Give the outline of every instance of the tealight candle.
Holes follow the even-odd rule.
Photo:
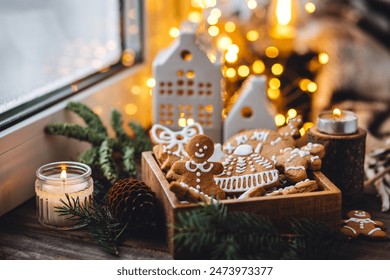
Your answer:
[[[68,162],[64,161],[47,164],[39,168],[36,172],[36,180],[35,185],[37,208],[37,214],[39,222],[43,225],[48,227],[67,230],[80,227],[83,225],[75,225],[74,221],[69,220],[67,216],[60,216],[56,209],[65,205],[60,200],[67,202],[66,193],[72,201],[78,199],[84,205],[89,203],[93,192],[93,181],[91,177],[91,168],[85,164],[74,162]]]
[[[364,169],[365,147],[366,131],[358,127],[358,118],[353,112],[336,108],[332,111],[327,111],[320,114],[318,118],[317,125],[311,128],[308,132],[308,142],[319,143],[325,145],[326,154],[322,162],[322,172],[342,191],[343,205],[353,204],[361,200],[363,194],[364,178]]]
[[[317,126],[318,130],[324,133],[336,135],[348,134],[352,134],[357,132],[358,128],[356,115],[353,112],[344,110],[343,111],[337,108],[332,111],[328,111],[324,112],[319,115],[318,120]]]

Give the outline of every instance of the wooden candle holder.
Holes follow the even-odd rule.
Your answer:
[[[356,134],[334,135],[326,134],[319,131],[316,127],[313,127],[307,132],[308,142],[323,144],[325,146],[326,154],[322,161],[322,171],[333,183],[339,187],[342,193],[343,203],[345,205],[351,205],[361,201],[363,195],[364,177],[364,169],[365,147],[366,131],[359,128]]]

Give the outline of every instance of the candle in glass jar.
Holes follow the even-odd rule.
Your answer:
[[[75,225],[73,221],[69,220],[67,216],[60,216],[56,209],[65,205],[60,200],[67,202],[66,193],[72,201],[78,199],[79,199],[80,203],[88,205],[92,196],[93,188],[93,181],[91,177],[91,171],[90,167],[84,164],[75,162],[56,162],[54,163],[47,164],[39,168],[36,173],[37,178],[35,185],[37,208],[37,214],[39,222],[45,226],[60,229],[72,229],[82,226],[80,225]]]

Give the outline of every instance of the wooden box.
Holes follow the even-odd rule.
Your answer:
[[[333,183],[320,172],[313,172],[313,177],[318,183],[320,190],[315,192],[308,193],[294,194],[284,196],[258,197],[241,200],[224,200],[222,201],[230,211],[242,211],[251,212],[262,216],[269,217],[275,224],[282,224],[285,217],[305,218],[309,218],[317,220],[331,227],[338,228],[341,217],[341,192]],[[166,224],[171,225],[175,224],[175,220],[178,213],[182,211],[187,211],[198,206],[195,204],[185,203],[181,203],[169,189],[169,184],[159,166],[152,152],[144,152],[142,155],[142,179],[157,195],[162,204],[166,219]],[[170,253],[176,258],[178,257],[173,239],[174,231],[173,227],[167,226],[167,242]]]

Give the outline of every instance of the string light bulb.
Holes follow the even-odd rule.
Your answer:
[[[286,120],[285,116],[282,114],[277,114],[274,119],[275,120],[275,124],[278,126],[281,126],[285,124]]]

